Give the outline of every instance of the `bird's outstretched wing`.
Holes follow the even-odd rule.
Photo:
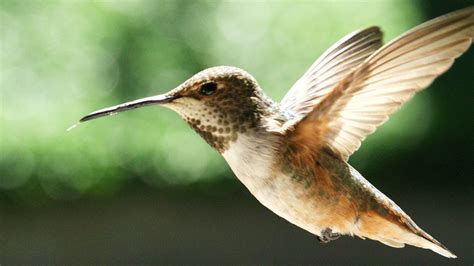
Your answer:
[[[361,64],[342,79],[332,90],[319,100],[317,105],[302,119],[294,122],[287,134],[301,142],[311,143],[313,149],[328,148],[345,160],[360,147],[362,141],[380,125],[386,121],[389,115],[397,110],[417,92],[427,87],[437,77],[450,68],[456,58],[466,51],[471,44],[474,36],[474,7],[468,7],[431,20],[416,27],[387,44],[374,53]]]
[[[383,35],[378,27],[369,27],[367,29],[356,31],[344,37],[328,49],[324,54],[319,57],[307,71],[291,88],[282,100],[281,105],[282,109],[292,112],[301,117],[309,113],[316,104],[344,77],[354,68],[362,63],[365,59],[382,46],[382,39]]]

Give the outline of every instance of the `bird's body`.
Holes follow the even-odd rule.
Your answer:
[[[315,164],[297,165],[288,153],[287,148],[281,145],[286,142],[274,136],[269,137],[274,141],[258,141],[266,138],[257,135],[266,133],[249,132],[248,135],[241,136],[222,154],[238,178],[261,203],[281,217],[294,224],[316,235],[323,243],[337,238],[341,235],[350,235],[373,239],[393,247],[403,247],[405,243],[425,248],[430,247],[449,256],[450,253],[439,247],[439,243],[423,231],[392,201],[373,186],[352,167],[346,162],[335,157],[329,153],[323,152],[315,158]]]
[[[426,87],[438,76],[448,69],[456,58],[468,49],[474,35],[474,7],[469,7],[429,21],[409,31],[386,45],[382,46],[382,33],[376,26],[352,33],[338,42],[319,58],[292,88],[279,104],[266,96],[255,79],[245,71],[234,67],[214,67],[200,72],[173,90],[165,94],[146,98],[97,111],[82,118],[81,122],[122,111],[154,104],[159,104],[174,110],[184,118],[192,128],[223,156],[237,177],[263,205],[290,222],[316,235],[323,243],[335,239],[342,235],[352,235],[376,240],[393,247],[402,247],[407,244],[432,250],[446,257],[456,256],[420,228],[391,200],[373,186],[352,167],[347,162],[350,155],[357,150],[365,137],[370,134],[404,103],[418,91]]]
[[[403,247],[405,243],[421,247],[431,247],[449,256],[450,252],[445,252],[438,242],[422,230],[391,200],[373,186],[352,167],[346,162],[340,159],[329,151],[322,151],[318,153],[312,153],[311,162],[301,161],[293,155],[291,144],[286,140],[287,136],[275,130],[275,126],[283,121],[275,121],[268,117],[262,117],[257,126],[245,131],[221,153],[235,174],[259,202],[286,220],[316,235],[323,243],[337,238],[341,235],[350,235],[373,239],[393,247]],[[275,116],[281,119],[282,115]],[[435,246],[431,241],[437,242]]]

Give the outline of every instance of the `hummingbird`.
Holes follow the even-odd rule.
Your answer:
[[[431,250],[449,258],[457,258],[454,254],[434,238],[419,227],[398,205],[372,185],[355,169],[347,162],[349,158],[360,146],[362,141],[372,133],[417,92],[427,87],[440,75],[449,69],[455,59],[468,50],[474,36],[474,5],[433,19],[410,30],[383,46],[381,28],[374,26],[353,32],[339,40],[317,59],[306,72],[291,88],[279,103],[267,97],[253,76],[238,67],[220,66],[206,69],[196,74],[174,89],[166,93],[121,104],[93,112],[81,118],[78,123],[132,109],[154,105],[166,107],[176,112],[211,146],[221,154],[237,177],[261,204],[291,223],[315,235],[322,242],[328,242],[345,235],[374,240],[395,248],[401,248],[408,245]]]

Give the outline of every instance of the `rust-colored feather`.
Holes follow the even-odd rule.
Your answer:
[[[303,136],[312,137],[306,132],[309,124],[313,124],[313,130],[318,131],[312,136],[317,136],[318,143],[305,137],[316,149],[328,148],[345,160],[360,147],[362,141],[378,127],[388,119],[389,115],[397,110],[417,92],[427,87],[437,77],[446,71],[458,57],[468,49],[474,36],[474,6],[439,17],[427,22],[407,32],[375,52],[356,68],[348,73],[331,91],[322,98],[304,118],[298,118],[292,121],[293,127],[289,126],[288,135],[296,139],[302,139],[293,135],[303,134]]]

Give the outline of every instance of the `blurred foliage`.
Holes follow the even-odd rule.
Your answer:
[[[216,65],[233,65],[245,69],[254,75],[268,94],[278,101],[316,58],[335,41],[354,30],[376,24],[383,27],[386,41],[428,18],[422,12],[422,2],[388,0],[384,1],[250,2],[118,0],[114,1],[1,1],[0,6],[0,75],[1,97],[0,130],[0,191],[10,191],[19,200],[28,200],[32,194],[45,192],[52,199],[73,199],[85,194],[109,195],[118,190],[131,179],[139,179],[152,186],[162,186],[188,184],[200,180],[233,176],[223,159],[214,151],[175,114],[168,110],[157,108],[146,108],[91,122],[66,133],[67,128],[88,112],[129,100],[162,93],[173,88],[198,71]],[[424,93],[414,99],[365,142],[353,161],[357,166],[364,168],[395,147],[411,151],[420,146],[433,128],[436,110],[430,93]],[[376,169],[384,169],[384,165],[376,165]]]

